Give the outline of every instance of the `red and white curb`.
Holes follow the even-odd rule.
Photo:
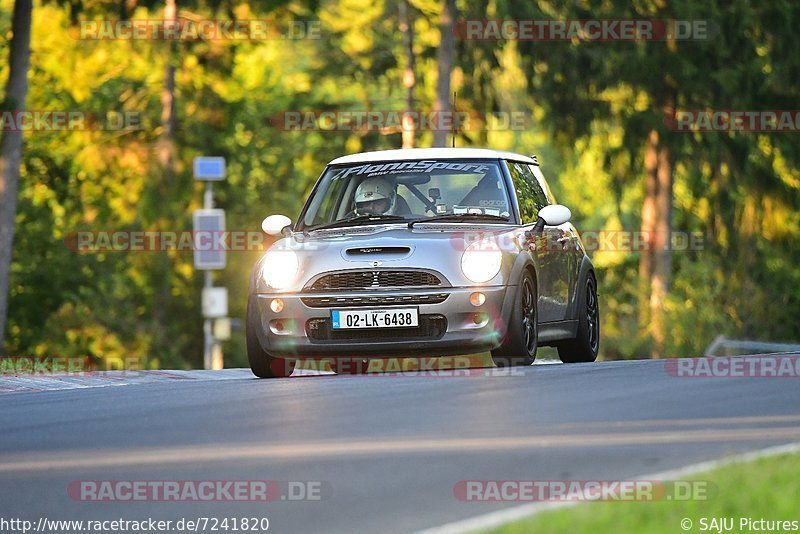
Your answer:
[[[0,395],[12,393],[55,391],[159,383],[190,380],[207,381],[242,379],[256,379],[249,369],[224,369],[222,370],[152,370],[132,371],[128,370],[85,372],[69,374],[36,374],[0,375]],[[333,371],[299,368],[294,370],[292,377],[305,376],[335,375]],[[546,365],[560,363],[556,361],[541,360],[534,365]],[[474,370],[478,376],[484,369],[478,368]]]
[[[216,371],[196,370],[192,371],[172,370],[167,371],[159,370],[133,371],[104,371],[57,375],[0,375],[0,394],[96,388],[193,380],[203,381],[254,378],[249,369],[227,369]]]

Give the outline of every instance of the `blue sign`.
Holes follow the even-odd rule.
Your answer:
[[[225,179],[226,169],[226,162],[224,157],[196,157],[193,161],[193,166],[194,178],[198,180],[206,180],[217,181]]]

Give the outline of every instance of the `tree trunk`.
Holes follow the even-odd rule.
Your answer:
[[[407,90],[406,115],[403,120],[402,141],[402,148],[413,148],[415,144],[415,134],[416,126],[411,114],[414,110],[415,62],[415,56],[413,50],[414,35],[413,30],[413,21],[408,0],[400,0],[399,7],[400,29],[403,35],[403,39],[406,58],[406,66],[403,73],[403,83]]]
[[[649,133],[646,147],[644,160],[645,166],[645,188],[642,209],[642,224],[641,229],[643,237],[647,244],[647,248],[641,252],[639,267],[639,301],[638,310],[640,331],[645,332],[649,330],[650,318],[650,287],[653,270],[654,242],[654,237],[656,217],[656,199],[658,188],[658,156],[659,134],[654,130]]]
[[[10,130],[3,133],[0,142],[0,356],[4,349],[4,335],[8,313],[9,283],[15,226],[19,177],[22,158],[22,130]],[[15,0],[12,21],[12,37],[9,50],[9,74],[4,108],[10,110],[24,110],[26,105],[30,56],[30,46],[33,0]]]
[[[653,262],[653,270],[651,279],[650,300],[651,333],[653,341],[651,358],[661,358],[665,357],[667,330],[665,315],[666,298],[670,288],[672,268],[671,233],[672,223],[673,193],[673,167],[669,148],[662,140],[658,152],[658,187],[656,199],[656,214]]]
[[[166,51],[163,86],[161,92],[161,132],[156,147],[159,169],[164,179],[156,188],[163,192],[164,204],[159,216],[160,221],[174,221],[172,212],[178,204],[174,202],[174,189],[176,154],[175,78],[175,66],[176,46],[172,40],[166,43]],[[154,259],[154,303],[152,313],[155,337],[154,345],[156,349],[161,349],[166,340],[166,328],[171,292],[172,263],[167,252],[161,251]],[[177,23],[178,6],[176,0],[166,0],[163,18],[165,25]]]
[[[455,0],[444,0],[444,4],[440,26],[441,40],[437,58],[438,68],[438,73],[434,111],[448,118],[448,122],[455,119],[449,115],[451,110],[450,101],[451,92],[450,87],[450,80],[455,62],[455,23],[457,15]],[[434,132],[434,147],[447,147],[447,137],[450,132],[438,126]],[[445,122],[440,118],[437,123]]]
[[[174,63],[175,51],[175,44],[168,40],[167,46],[164,82],[161,94],[161,104],[162,108],[161,119],[162,132],[158,141],[157,150],[158,161],[165,175],[166,185],[171,185],[174,174],[176,120],[175,115],[175,67]],[[164,24],[177,24],[177,0],[166,0],[164,15]]]

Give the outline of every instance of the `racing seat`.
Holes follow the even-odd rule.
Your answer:
[[[498,177],[493,174],[488,174],[479,181],[459,203],[460,206],[473,206],[502,208],[507,210],[507,202],[502,190],[498,186]]]
[[[395,215],[411,215],[412,212],[407,202],[403,197],[403,196],[397,193],[395,201],[396,206],[395,207]]]

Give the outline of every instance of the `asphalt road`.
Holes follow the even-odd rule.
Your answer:
[[[769,446],[800,441],[800,389],[796,378],[681,378],[669,375],[659,360],[566,365],[534,365],[513,376],[422,377],[406,376],[321,376],[257,381],[241,371],[225,380],[181,379],[129,386],[0,395],[0,518],[87,520],[268,517],[271,532],[410,532],[493,511],[515,503],[478,503],[457,501],[452,488],[460,480],[597,480],[624,479]],[[70,482],[87,480],[256,480],[320,482],[321,498],[313,501],[231,502],[84,502],[73,500],[66,491]]]

